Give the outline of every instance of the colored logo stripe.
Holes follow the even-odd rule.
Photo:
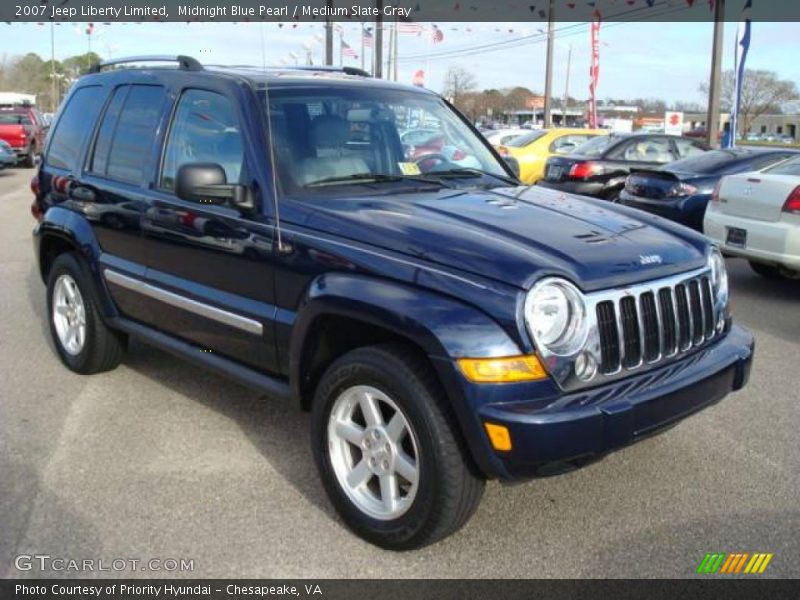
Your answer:
[[[716,573],[725,558],[726,554],[724,553],[707,553],[697,569],[696,573],[704,573],[709,574]]]
[[[773,553],[756,553],[752,554],[746,553],[706,553],[696,571],[699,574],[713,574],[718,572],[721,574],[760,574],[764,572],[767,566],[773,557]]]

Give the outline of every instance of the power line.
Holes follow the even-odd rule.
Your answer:
[[[424,59],[433,61],[498,51],[520,47],[531,44],[542,43],[547,40],[547,33],[543,32],[520,37],[509,40],[504,40],[453,49],[431,54],[423,54],[409,55],[399,58],[399,62],[411,62],[417,60]],[[655,14],[651,7],[634,9],[609,18],[617,18],[624,14],[629,14],[646,10],[640,18],[632,18],[625,21],[617,21],[605,24],[605,29],[636,22],[654,19],[687,10],[688,6],[673,7],[666,2],[661,2],[653,7],[663,6],[663,10],[656,9]],[[555,37],[565,37],[585,33],[591,24],[585,23],[579,23],[558,28],[554,32]]]

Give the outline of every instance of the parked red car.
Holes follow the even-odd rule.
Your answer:
[[[15,106],[0,108],[0,139],[8,143],[24,166],[31,168],[35,166],[37,155],[43,150],[45,137],[47,128],[41,115],[33,106]]]

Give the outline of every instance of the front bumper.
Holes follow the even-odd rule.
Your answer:
[[[598,388],[563,396],[543,409],[535,400],[482,405],[479,410],[480,420],[506,426],[511,433],[512,451],[495,453],[495,475],[504,480],[519,480],[565,471],[621,448],[668,427],[685,417],[720,400],[730,392],[741,389],[748,380],[754,348],[753,335],[736,325],[720,342],[672,364]]]

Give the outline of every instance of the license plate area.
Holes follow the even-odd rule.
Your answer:
[[[745,248],[747,240],[747,230],[739,228],[729,227],[728,226],[726,236],[726,245],[739,248]]]
[[[549,165],[547,169],[546,178],[550,180],[558,181],[562,179],[564,173],[564,169],[562,166],[554,165]]]

